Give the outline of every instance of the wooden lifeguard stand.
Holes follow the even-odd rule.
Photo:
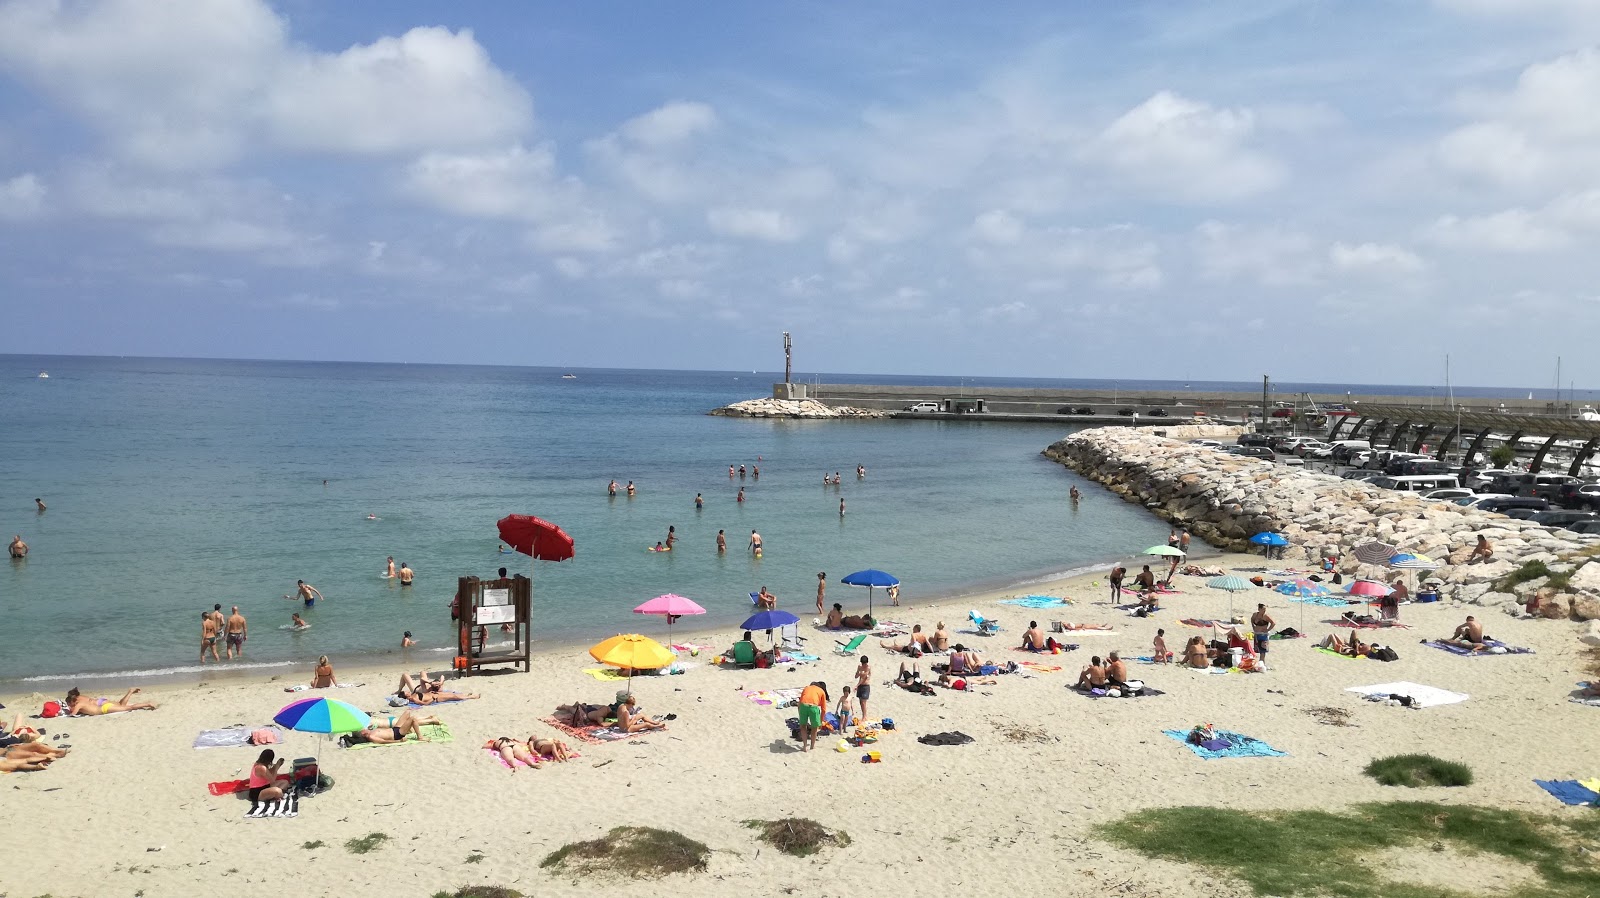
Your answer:
[[[529,671],[531,662],[531,579],[520,574],[512,577],[486,580],[471,576],[459,578],[455,604],[458,632],[458,652],[454,666],[460,676],[470,675],[481,667],[504,664],[520,664],[524,672]],[[513,646],[509,649],[486,650],[490,632],[498,632],[502,624],[513,625]]]

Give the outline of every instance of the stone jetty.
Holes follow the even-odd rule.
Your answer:
[[[1127,500],[1139,503],[1211,544],[1238,552],[1250,548],[1247,537],[1266,530],[1280,532],[1290,541],[1289,557],[1314,563],[1334,553],[1342,559],[1342,573],[1392,576],[1392,571],[1359,564],[1350,553],[1355,546],[1376,540],[1447,563],[1434,575],[1444,581],[1443,594],[1457,601],[1520,612],[1530,592],[1538,594],[1548,616],[1600,619],[1600,565],[1589,553],[1600,554],[1600,539],[1335,477],[1189,445],[1177,439],[1203,435],[1169,431],[1170,439],[1140,428],[1100,428],[1077,432],[1045,449],[1043,454],[1100,483]],[[1512,584],[1507,576],[1531,561],[1543,562],[1551,574]],[[1480,533],[1495,546],[1490,562],[1465,563]]]
[[[739,402],[712,410],[708,414],[715,416],[761,418],[828,419],[854,418],[863,419],[888,417],[887,412],[846,406],[831,406],[813,399],[789,400],[770,398],[759,398]]]

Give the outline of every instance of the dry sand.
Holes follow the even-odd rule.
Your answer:
[[[0,778],[8,819],[37,838],[14,839],[0,874],[0,894],[57,896],[326,895],[420,896],[470,883],[502,884],[536,895],[594,893],[537,868],[546,852],[622,823],[676,828],[716,849],[708,871],[666,883],[614,883],[612,895],[859,895],[906,889],[990,893],[1169,895],[1214,893],[1211,876],[1194,867],[1150,860],[1093,838],[1093,826],[1145,808],[1197,803],[1252,809],[1335,807],[1355,802],[1418,797],[1550,813],[1593,812],[1563,807],[1533,785],[1531,778],[1581,778],[1600,774],[1594,753],[1600,710],[1567,702],[1581,664],[1573,624],[1487,616],[1490,634],[1537,649],[1537,655],[1466,659],[1417,644],[1421,637],[1446,635],[1471,609],[1443,604],[1405,606],[1394,664],[1347,660],[1316,653],[1311,639],[1273,642],[1267,673],[1205,676],[1173,666],[1135,666],[1134,673],[1167,695],[1129,700],[1089,700],[1066,689],[1091,653],[1146,654],[1157,626],[1175,651],[1194,632],[1179,617],[1224,617],[1229,597],[1187,577],[1156,618],[1133,619],[1107,605],[1096,574],[1033,588],[1078,599],[1059,613],[998,605],[1003,592],[879,612],[907,623],[962,625],[968,607],[998,618],[1007,629],[992,639],[959,636],[993,659],[1056,662],[1064,671],[1005,676],[971,694],[914,695],[888,685],[899,662],[869,639],[875,684],[870,714],[894,717],[899,729],[881,741],[882,764],[860,764],[861,751],[799,753],[783,725],[793,711],[756,706],[740,690],[789,687],[824,679],[836,696],[857,660],[830,654],[835,634],[803,629],[821,662],[790,671],[695,668],[684,675],[638,678],[633,688],[648,713],[679,715],[668,731],[630,742],[578,746],[582,759],[511,774],[481,750],[486,737],[555,733],[537,720],[568,700],[607,701],[617,687],[580,673],[593,665],[579,648],[543,652],[532,672],[463,680],[485,698],[439,709],[456,741],[347,752],[295,733],[279,753],[295,757],[319,751],[336,788],[303,802],[298,819],[244,820],[245,800],[208,795],[206,783],[247,775],[254,748],[192,750],[200,729],[266,721],[289,697],[278,679],[151,688],[160,710],[44,723],[51,732],[69,732],[74,753],[46,772]],[[1470,790],[1400,791],[1379,786],[1359,772],[1376,755],[1427,751],[1470,764],[1479,779]],[[740,820],[804,815],[849,832],[854,844],[804,860],[756,844]],[[1290,754],[1284,758],[1201,760],[1160,732],[1206,722],[1255,736]],[[1046,659],[1010,651],[1029,618],[1114,623],[1121,635],[1075,638],[1082,650]],[[1345,687],[1404,680],[1471,694],[1468,702],[1416,711],[1364,702]],[[367,684],[327,693],[372,712],[382,708],[397,672],[338,670],[342,680]],[[1263,590],[1234,600],[1239,615],[1264,600],[1281,625],[1301,627],[1301,607]],[[917,735],[959,729],[977,741],[961,747],[920,746]],[[365,856],[346,852],[345,839],[384,832],[392,841]],[[1333,609],[1305,607],[1306,631],[1320,639]],[[1347,711],[1351,726],[1329,726],[1307,712],[1318,707]],[[37,709],[41,696],[5,695],[7,707]],[[1226,555],[1205,564],[1260,566],[1260,558]],[[724,648],[738,635],[726,629],[699,639]],[[1412,852],[1406,863],[1425,866],[1430,853]]]

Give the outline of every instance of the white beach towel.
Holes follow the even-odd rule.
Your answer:
[[[1424,685],[1408,682],[1396,682],[1368,686],[1352,687],[1345,690],[1366,696],[1377,695],[1396,695],[1409,696],[1413,701],[1413,707],[1420,708],[1463,702],[1469,698],[1468,694],[1458,693]]]

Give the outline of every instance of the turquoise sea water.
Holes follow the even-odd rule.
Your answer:
[[[275,664],[394,651],[405,629],[430,649],[453,644],[447,607],[458,576],[530,567],[525,555],[499,555],[495,522],[509,512],[533,513],[562,525],[576,541],[576,559],[535,571],[535,635],[540,642],[584,642],[625,630],[664,635],[662,619],[631,615],[633,606],[669,590],[698,600],[711,614],[690,624],[733,624],[749,613],[748,593],[766,584],[787,608],[810,619],[818,570],[829,573],[829,600],[864,609],[865,594],[836,583],[844,573],[875,566],[900,576],[906,600],[1074,568],[1128,554],[1165,539],[1166,525],[1038,456],[1067,430],[1056,426],[886,421],[797,422],[709,418],[711,407],[769,393],[772,375],[578,370],[574,381],[554,369],[1,356],[0,535],[22,534],[33,551],[0,571],[0,680],[93,672],[170,674],[196,664],[200,610],[238,604],[250,620],[249,663]],[[300,604],[282,599],[301,577],[324,592],[303,634],[280,630]],[[388,555],[415,568],[417,585],[407,590],[378,576]],[[606,498],[609,478],[638,484],[637,498]],[[681,542],[671,555],[647,552],[674,524]],[[727,465],[758,464],[761,478],[728,479]],[[760,561],[743,551],[752,527],[766,540]],[[1066,497],[1075,482],[1088,498],[1075,510]],[[726,530],[730,552],[715,554],[717,529]],[[844,484],[823,487],[822,474],[837,471]]]

